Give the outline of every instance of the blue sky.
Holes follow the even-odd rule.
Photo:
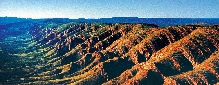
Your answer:
[[[219,0],[0,0],[0,16],[4,17],[5,16],[21,17],[28,18],[93,18],[114,17],[132,17],[155,18],[219,18],[219,10],[218,12],[219,4]]]

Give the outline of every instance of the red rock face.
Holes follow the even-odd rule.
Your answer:
[[[32,39],[36,43],[32,46],[39,47],[42,51],[38,50],[39,56],[43,58],[43,63],[34,65],[32,72],[29,73],[27,77],[21,78],[22,84],[50,84],[95,85],[103,84],[105,85],[118,84],[129,85],[138,84],[142,85],[179,84],[216,84],[219,80],[218,58],[219,42],[219,32],[217,28],[213,26],[198,26],[194,25],[186,26],[172,26],[160,28],[156,28],[140,25],[142,24],[110,24],[112,25],[104,24],[88,24],[82,23],[76,24],[71,23],[67,24],[63,24],[55,29],[45,31],[47,36],[43,36],[38,39]]]

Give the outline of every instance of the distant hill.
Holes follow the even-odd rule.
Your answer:
[[[77,19],[61,18],[50,18],[36,19],[26,18],[8,17],[0,17],[0,25],[2,25],[16,22],[20,22],[30,20],[48,20],[58,22],[79,22],[90,23],[94,22],[103,23],[113,23],[111,24],[120,23],[138,23],[153,24],[158,25],[160,27],[170,26],[177,25],[184,25],[195,24],[193,25],[201,24],[210,25],[219,24],[219,18],[147,18],[129,17],[116,17],[108,18],[90,19],[81,18]]]
[[[31,20],[28,18],[24,18],[10,17],[0,17],[0,25],[3,25],[11,23],[21,22]]]

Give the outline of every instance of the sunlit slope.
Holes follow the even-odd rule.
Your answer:
[[[24,51],[21,50],[17,52],[9,54],[14,57],[19,57],[19,59],[23,59],[27,62],[23,62],[24,66],[19,68],[24,69],[25,75],[17,77],[14,83],[29,84],[70,84],[74,85],[76,84],[81,85],[118,84],[163,84],[198,84],[202,83],[209,84],[216,84],[218,82],[218,64],[219,34],[217,26],[203,26],[195,25],[175,26],[171,26],[160,28],[145,24],[123,24],[119,23],[115,24],[99,23],[77,23],[73,22],[69,23],[50,22],[44,23],[46,22],[39,23],[32,25],[26,36],[30,36],[28,40],[22,40],[28,43],[19,48],[27,49]],[[13,84],[13,79],[9,81]],[[24,64],[28,62],[28,65]],[[0,71],[4,72],[6,71],[2,70]]]

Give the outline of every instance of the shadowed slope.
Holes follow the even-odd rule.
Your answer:
[[[141,85],[150,84],[197,84],[216,84],[218,81],[218,61],[217,61],[219,45],[219,32],[217,26],[202,26],[196,25],[174,26],[170,26],[161,28],[157,28],[155,25],[139,24],[127,24],[89,23],[77,23],[73,22],[69,23],[49,22],[43,22],[31,25],[31,28],[28,32],[29,40],[23,41],[28,43],[22,47],[29,50],[17,52],[9,55],[19,57],[29,63],[23,66],[25,67],[19,67],[26,72],[25,76],[20,76],[15,79],[16,83],[27,84],[50,84],[95,85],[105,84],[103,85],[120,84],[126,85],[133,84],[143,84]]]
[[[167,76],[175,75],[191,70],[195,67],[201,63],[206,59],[213,53],[218,50],[218,46],[219,42],[218,43],[219,36],[217,35],[219,31],[208,29],[199,28],[191,33],[191,34],[176,42],[171,44],[164,48],[153,54],[150,59],[146,62],[141,63],[124,72],[118,77],[114,79],[107,82],[108,84],[112,84],[112,83],[116,84],[121,83],[129,84],[140,83],[148,84],[152,84],[156,81],[153,82],[154,79],[159,79],[158,82],[160,79],[160,84],[164,83],[163,82],[163,78]],[[195,49],[199,51],[200,52],[196,52],[192,53],[194,50],[191,49]],[[150,76],[151,71],[153,74],[158,76]],[[125,76],[129,76],[128,78]]]

